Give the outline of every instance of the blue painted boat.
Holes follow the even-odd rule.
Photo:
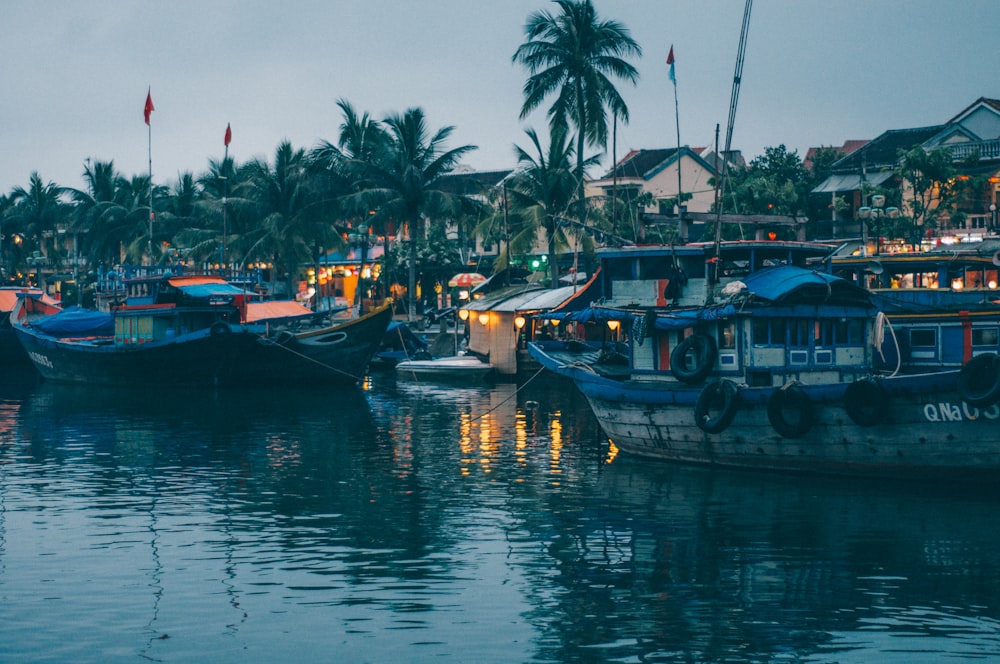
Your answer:
[[[719,466],[796,472],[908,477],[996,478],[1000,473],[1000,360],[995,352],[978,353],[976,361],[927,371],[886,369],[882,354],[894,346],[883,315],[869,291],[835,275],[790,264],[760,267],[736,278],[717,281],[711,288],[711,304],[678,308],[658,306],[597,306],[582,316],[615,321],[626,336],[627,372],[611,365],[596,344],[546,340],[529,344],[530,353],[545,367],[572,380],[587,399],[607,435],[622,452],[657,459]]]

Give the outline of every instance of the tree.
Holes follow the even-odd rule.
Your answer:
[[[82,175],[88,187],[83,190],[69,189],[75,205],[74,231],[83,236],[83,252],[93,260],[116,263],[122,260],[141,261],[152,242],[149,232],[149,176],[134,176],[130,179],[119,174],[114,168],[113,161],[88,163]],[[163,201],[162,189],[158,197]]]
[[[941,203],[942,186],[956,175],[950,148],[940,148],[928,150],[918,146],[901,154],[901,159],[895,172],[908,183],[910,196],[909,205],[914,226],[924,226],[929,219],[929,213]]]
[[[37,172],[32,172],[27,189],[20,187],[13,189],[9,198],[9,206],[5,213],[6,221],[10,229],[9,233],[18,232],[30,242],[27,250],[36,245],[47,259],[55,263],[59,263],[61,246],[56,242],[59,230],[65,231],[70,217],[70,209],[61,201],[66,189],[51,182],[45,183]]]
[[[464,155],[477,147],[468,145],[446,150],[445,144],[454,130],[453,126],[444,127],[431,134],[427,127],[423,109],[411,108],[401,115],[392,114],[382,122],[387,131],[385,149],[373,154],[369,160],[355,159],[350,162],[361,178],[359,193],[348,197],[347,202],[357,209],[377,210],[378,218],[402,220],[408,230],[409,251],[408,280],[408,318],[412,323],[417,319],[416,288],[417,238],[424,236],[425,218],[435,214],[457,214],[466,198],[443,191],[438,187],[442,176],[452,171]]]
[[[322,203],[312,195],[310,170],[304,150],[294,148],[285,140],[276,149],[273,166],[261,160],[254,160],[247,165],[247,178],[242,187],[247,203],[253,206],[260,224],[250,236],[253,242],[244,255],[244,261],[258,255],[272,258],[285,272],[288,295],[294,294],[294,283],[299,263],[314,257],[320,247],[338,247],[342,241],[327,217]]]
[[[746,170],[733,173],[722,209],[740,214],[769,214],[794,216],[805,209],[812,179],[795,151],[789,152],[784,145],[765,148],[765,153],[752,159]]]
[[[557,249],[567,244],[564,227],[560,222],[570,208],[578,203],[578,186],[581,170],[597,162],[596,155],[573,167],[574,150],[564,128],[557,128],[551,137],[547,152],[543,149],[534,129],[525,130],[538,157],[517,146],[518,169],[511,178],[508,192],[511,208],[521,221],[518,230],[511,238],[511,243],[514,248],[524,252],[532,246],[540,228],[546,236],[552,288],[558,284],[558,270]]]
[[[626,125],[629,119],[628,108],[611,79],[618,78],[635,84],[638,79],[638,70],[624,59],[629,56],[641,56],[641,49],[620,22],[600,20],[591,0],[555,0],[560,9],[558,14],[540,10],[529,16],[524,29],[527,40],[514,52],[513,61],[526,66],[530,75],[523,88],[524,96],[520,117],[524,119],[548,97],[555,94],[556,98],[548,113],[553,134],[570,123],[577,129],[577,170],[580,174],[577,198],[581,205],[584,200],[584,181],[585,144],[605,149],[608,137],[607,108]]]

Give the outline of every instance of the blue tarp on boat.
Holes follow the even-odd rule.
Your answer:
[[[193,298],[204,299],[221,296],[233,296],[242,294],[246,292],[245,290],[227,283],[199,283],[201,284],[186,285],[178,286],[178,290]]]
[[[32,323],[32,327],[48,336],[60,338],[71,337],[112,336],[115,330],[114,321],[110,314],[73,306],[55,314],[44,317]]]

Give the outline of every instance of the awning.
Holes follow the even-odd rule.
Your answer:
[[[861,174],[835,174],[830,176],[822,183],[813,189],[811,193],[837,193],[842,192],[857,191],[861,189],[862,178]],[[883,171],[866,174],[864,180],[866,184],[873,185],[880,185],[894,176],[892,171]]]

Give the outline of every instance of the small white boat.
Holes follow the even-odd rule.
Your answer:
[[[458,355],[424,360],[407,360],[399,362],[396,366],[397,373],[402,377],[418,379],[475,381],[484,379],[493,372],[493,367],[473,355]]]

